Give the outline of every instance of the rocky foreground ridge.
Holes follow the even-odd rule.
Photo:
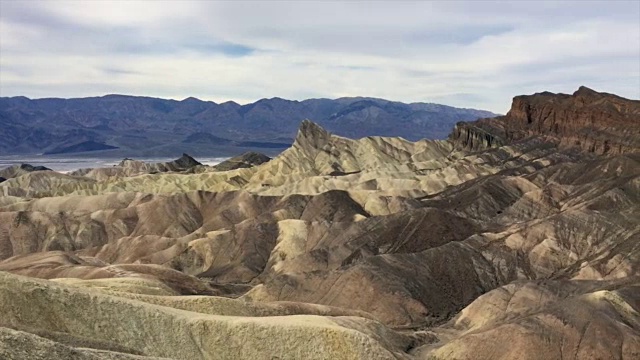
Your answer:
[[[578,105],[587,89],[572,95],[539,94],[515,98],[513,109],[504,117],[459,124],[448,140],[410,142],[400,138],[371,137],[354,140],[334,135],[308,120],[302,123],[293,146],[271,160],[252,153],[228,163],[232,169],[208,167],[183,159],[174,167],[123,162],[115,175],[98,168],[69,175],[48,171],[16,172],[0,185],[0,358],[222,359],[636,359],[640,354],[640,149],[629,135],[637,128],[638,102],[589,91],[582,107]]]

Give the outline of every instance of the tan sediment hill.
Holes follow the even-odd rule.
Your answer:
[[[352,359],[357,358],[380,359],[394,359],[410,341],[408,337],[393,333],[377,322],[360,318],[336,318],[302,315],[259,317],[244,317],[212,315],[157,305],[107,294],[98,291],[20,277],[0,272],[0,308],[3,314],[4,327],[23,329],[35,329],[42,332],[41,336],[53,338],[68,346],[90,339],[101,345],[140,353],[149,356],[183,359],[241,358],[322,359]],[[0,349],[11,358],[25,350],[6,347]],[[21,334],[4,329],[4,335],[13,340]],[[31,337],[31,341],[45,342]],[[351,321],[360,326],[349,326]]]
[[[438,335],[451,339],[444,345],[427,345],[415,351],[417,356],[432,359],[581,359],[632,359],[640,357],[640,349],[638,289],[640,283],[637,278],[622,281],[594,282],[558,281],[560,280],[519,282],[499,288],[481,296],[464,310],[452,321],[436,330]]]
[[[20,165],[16,165],[5,168],[0,171],[0,178],[4,179],[2,181],[22,175],[30,172],[37,171],[51,171],[51,169],[41,166],[35,166],[28,164],[22,164]]]
[[[177,358],[347,358],[468,359],[639,358],[640,346],[640,154],[631,136],[639,110],[637,102],[581,89],[574,95],[539,94],[514,100],[514,109],[506,116],[457,126],[449,141],[409,141],[399,138],[370,137],[356,140],[335,136],[310,121],[303,121],[293,146],[269,161],[225,171],[204,167],[187,170],[100,177],[74,176],[48,172],[30,172],[0,183],[0,295],[0,310],[9,314],[0,327],[4,343],[23,342],[39,348],[107,358],[146,356]],[[622,131],[618,145],[575,146],[576,135],[599,145],[602,133]],[[100,324],[98,330],[66,318],[70,310],[57,303],[74,302],[88,323]],[[531,122],[523,121],[517,110],[530,106]],[[558,132],[535,125],[553,120]],[[249,344],[250,350],[237,350],[241,343]],[[41,293],[45,301],[27,295]],[[30,306],[39,317],[25,313]],[[23,306],[10,299],[25,299]]]

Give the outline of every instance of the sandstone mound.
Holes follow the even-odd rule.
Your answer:
[[[0,170],[0,178],[4,179],[2,181],[22,175],[35,171],[52,171],[52,170],[43,166],[35,166],[28,164],[23,164],[19,165],[15,165]]]
[[[579,283],[558,281],[542,283],[518,283],[494,290],[480,297],[468,307],[449,325],[457,337],[440,347],[431,345],[416,351],[417,354],[426,353],[433,359],[495,358],[522,359],[602,358],[629,359],[637,358],[640,354],[639,309],[640,289],[637,277],[634,282],[594,283]],[[504,346],[505,342],[511,345]]]
[[[398,334],[390,336],[393,332],[374,322],[358,319],[362,324],[358,329],[346,327],[349,321],[313,316],[301,316],[254,318],[210,315],[160,306],[77,288],[0,273],[0,308],[3,314],[3,322],[10,326],[24,326],[54,333],[63,333],[72,341],[84,337],[136,350],[147,356],[197,359],[220,358],[262,358],[266,355],[286,359],[352,359],[357,358],[380,359],[392,359],[402,355],[402,348],[410,343],[409,339]],[[3,350],[12,357],[25,351],[23,347]],[[27,335],[29,342],[40,342],[40,347],[54,344]],[[14,339],[24,335],[5,329],[2,334],[8,334]],[[66,351],[65,347],[57,346],[58,351]],[[382,337],[385,341],[377,341],[376,337]]]

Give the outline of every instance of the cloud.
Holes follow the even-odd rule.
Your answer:
[[[116,76],[123,75],[139,75],[143,74],[143,73],[136,71],[129,70],[121,68],[111,67],[105,67],[101,69],[106,75],[112,75]]]
[[[150,17],[156,21],[149,21],[149,15],[135,13],[144,10],[137,2],[127,2],[114,8],[122,10],[128,9],[132,11],[106,11],[110,15],[94,17],[94,15],[105,13],[105,2],[61,2],[62,5],[73,4],[74,6],[51,7],[52,2],[41,3],[44,6],[35,6],[39,2],[35,1],[22,6],[18,3],[3,4],[2,26],[9,42],[2,47],[5,52],[25,53],[44,52],[57,55],[62,54],[100,55],[119,54],[152,54],[194,52],[217,55],[217,54],[233,57],[250,55],[255,49],[200,32],[191,33],[188,18],[170,19],[170,12],[150,11]],[[146,22],[133,21],[133,18],[147,19]],[[33,45],[39,45],[36,50]],[[172,25],[167,27],[165,22]]]
[[[0,2],[0,96],[61,97],[90,96],[114,93],[181,98],[192,96],[210,100],[246,102],[276,96],[298,100],[309,97],[374,96],[409,102],[442,102],[449,105],[481,108],[505,113],[514,95],[543,91],[571,92],[582,85],[632,98],[640,98],[640,4],[634,1],[544,2],[494,2],[484,1],[426,2],[291,2],[287,1],[227,2],[181,1],[171,2],[99,1],[85,2],[47,1]]]

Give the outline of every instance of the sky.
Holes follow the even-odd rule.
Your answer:
[[[405,102],[434,102],[453,106],[484,109],[506,114],[513,96],[544,91],[573,93],[580,85],[634,99],[640,99],[640,1],[433,1],[280,1],[78,1],[0,0],[0,96],[55,97],[89,97],[114,93],[180,99],[192,97],[219,102],[232,100],[242,104],[273,97],[296,100],[350,96],[370,96]]]

